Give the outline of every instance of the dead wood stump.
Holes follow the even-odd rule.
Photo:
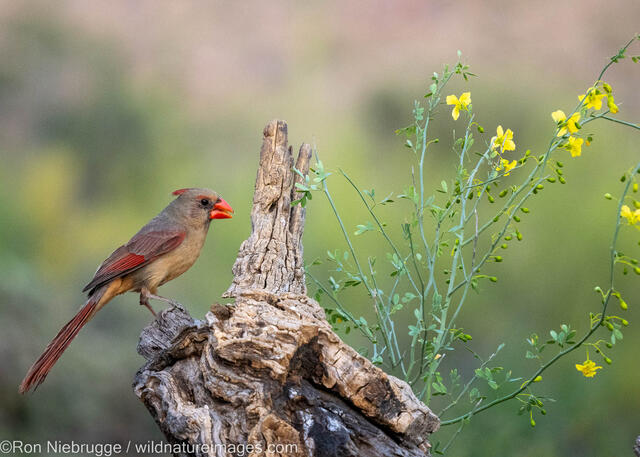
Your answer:
[[[429,456],[428,436],[439,427],[439,419],[416,398],[407,383],[385,373],[344,343],[332,330],[317,302],[306,296],[302,243],[305,209],[289,205],[295,195],[294,181],[301,178],[292,172],[293,156],[287,141],[286,122],[273,120],[265,127],[253,202],[251,235],[241,246],[233,269],[234,279],[225,296],[235,298],[234,305],[213,305],[202,322],[176,309],[165,310],[141,334],[138,351],[148,361],[136,374],[133,388],[165,434],[174,455],[219,456],[235,455],[264,456]],[[295,168],[308,173],[311,148],[305,143],[300,149]]]

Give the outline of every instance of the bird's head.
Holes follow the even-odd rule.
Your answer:
[[[181,216],[186,218],[192,223],[196,225],[207,225],[212,219],[223,219],[232,218],[233,210],[229,204],[214,191],[204,188],[188,188],[176,190],[172,194],[178,196],[172,204]]]

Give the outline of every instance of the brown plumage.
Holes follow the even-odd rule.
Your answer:
[[[156,295],[158,287],[187,271],[197,259],[204,244],[211,220],[231,218],[232,208],[212,190],[200,188],[188,188],[173,192],[177,197],[159,214],[147,224],[124,245],[119,247],[100,265],[93,278],[82,291],[88,293],[88,299],[75,316],[62,328],[28,372],[19,388],[20,393],[24,393],[42,383],[53,366],[83,326],[107,303],[117,295],[130,291],[140,292],[140,304],[147,307],[155,314],[148,301],[152,298],[166,301],[175,306],[180,306],[171,300]]]

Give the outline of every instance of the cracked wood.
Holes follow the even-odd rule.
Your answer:
[[[287,141],[287,127],[284,121],[271,121],[265,129],[253,202],[251,235],[241,246],[233,269],[234,279],[225,296],[236,298],[232,305],[213,305],[203,320],[197,320],[177,309],[164,310],[142,333],[137,351],[148,361],[136,374],[133,391],[143,402],[170,443],[193,446],[175,455],[230,456],[242,445],[250,456],[429,456],[429,437],[439,426],[439,419],[415,397],[408,384],[384,372],[343,342],[332,330],[317,302],[306,296],[302,244],[305,210],[301,206],[291,207],[295,180],[302,178],[292,172],[293,156]],[[306,143],[300,149],[295,168],[308,173],[311,148]]]

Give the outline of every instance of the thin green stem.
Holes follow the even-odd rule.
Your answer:
[[[640,130],[640,126],[636,124],[632,123],[622,120],[604,115],[598,117],[612,122],[621,124],[635,129]]]
[[[342,170],[340,170],[341,173],[358,194],[377,226],[383,236],[394,252],[402,263],[403,269],[407,275],[409,281],[417,294],[421,292],[415,283],[407,267],[399,250],[388,235],[382,224],[373,210],[369,205],[364,196],[360,190],[349,176]]]

